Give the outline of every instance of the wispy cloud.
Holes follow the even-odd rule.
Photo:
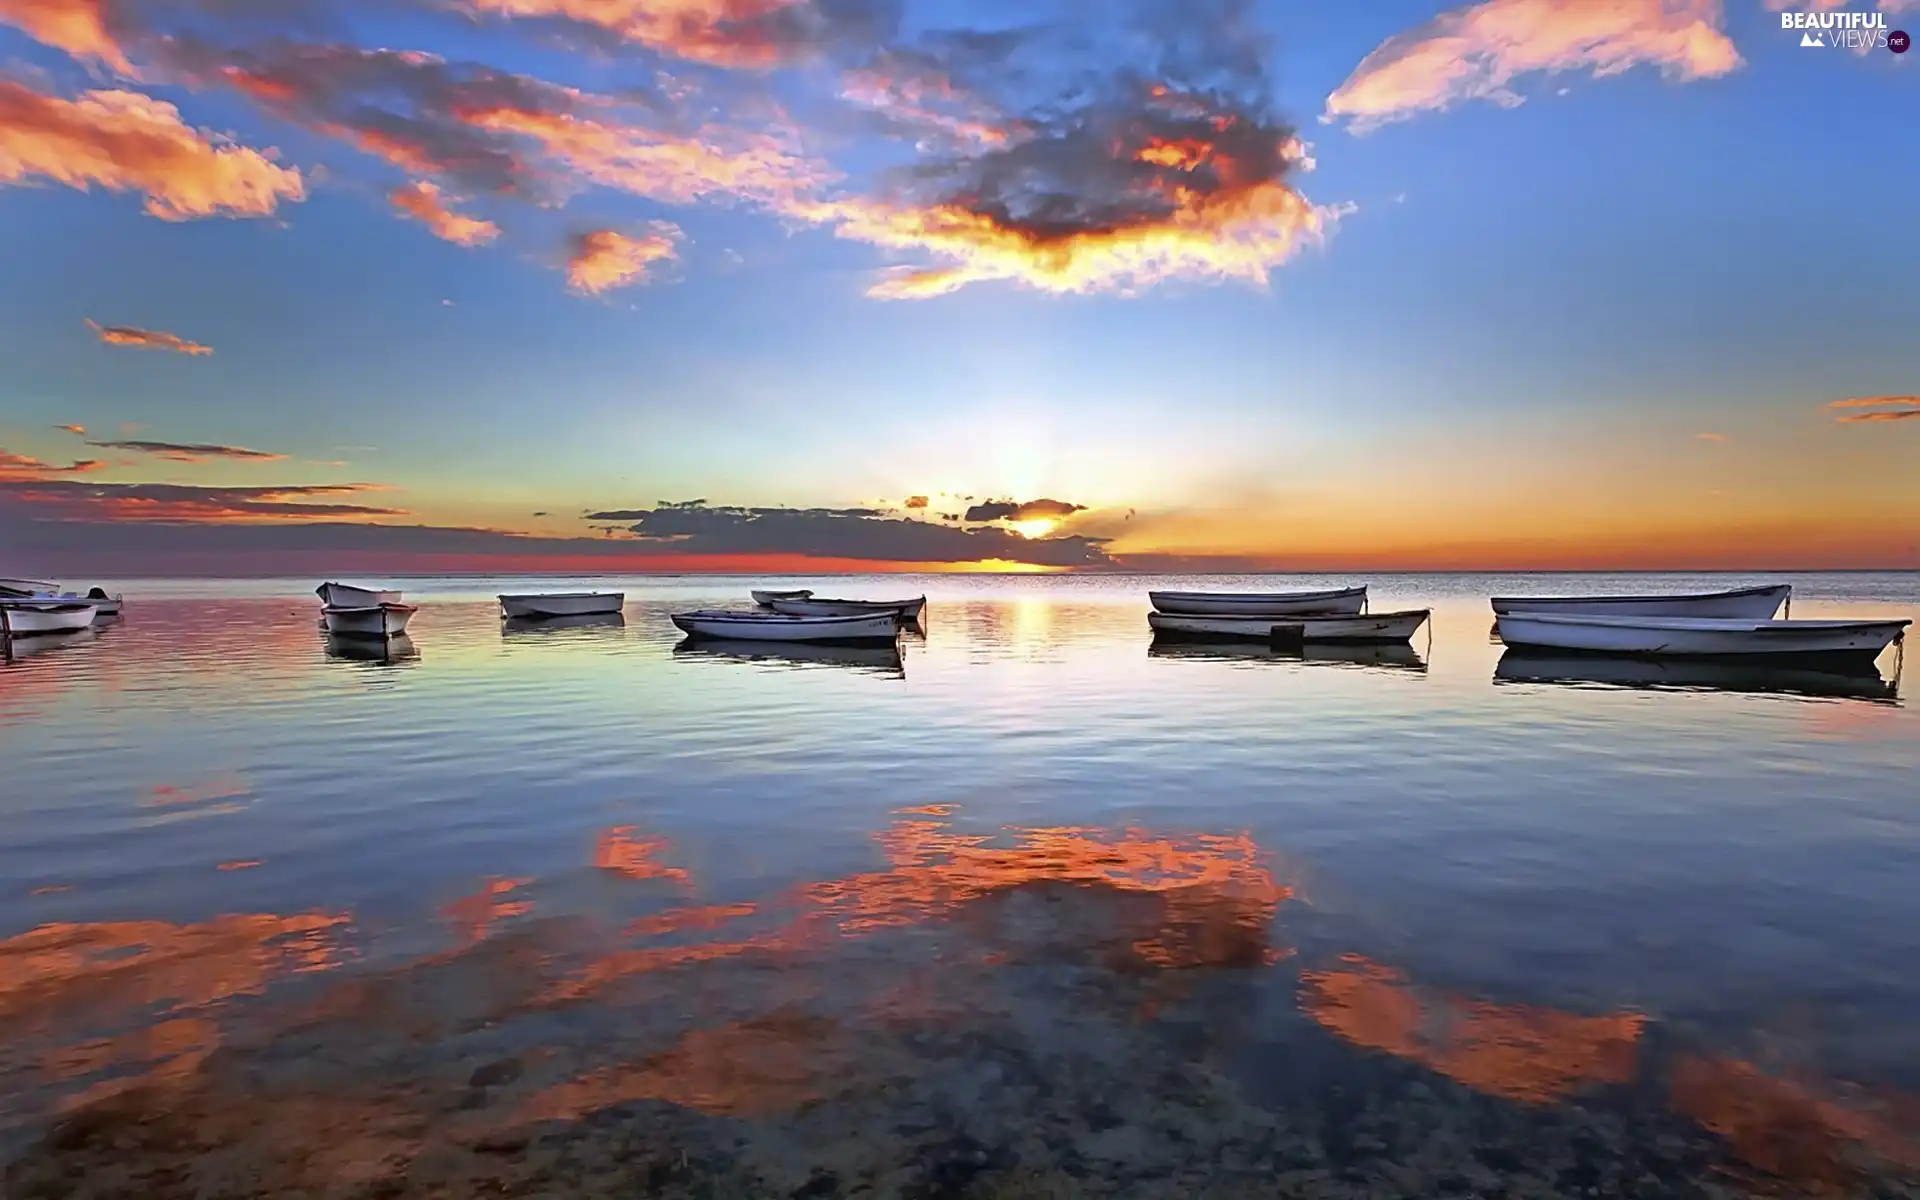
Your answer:
[[[1371,52],[1328,99],[1322,121],[1348,120],[1356,132],[1469,100],[1485,100],[1511,107],[1523,100],[1509,85],[1524,75],[1589,69],[1596,77],[1618,74],[1640,65],[1656,66],[1671,79],[1695,80],[1726,75],[1743,63],[1737,50],[1721,28],[1721,0],[1606,0],[1590,3],[1566,3],[1561,0],[1489,0],[1448,11],[1423,24],[1391,38]]]
[[[1728,436],[1722,433],[1712,432],[1701,432],[1694,435],[1695,439],[1717,443],[1725,443],[1729,441]]]
[[[431,182],[414,181],[391,190],[389,200],[395,209],[424,223],[437,237],[464,247],[483,245],[494,240],[500,233],[499,227],[492,222],[458,213],[448,206],[440,189]]]
[[[147,483],[108,484],[54,479],[42,476],[9,477],[0,473],[0,501],[25,507],[39,520],[137,522],[166,524],[271,523],[357,520],[407,515],[406,510],[343,502],[332,499],[388,490],[379,485],[366,483],[224,487]]]
[[[19,454],[0,448],[0,483],[31,482],[87,473],[104,469],[107,464],[97,460],[79,460],[67,466],[58,467],[27,455]]]
[[[1883,395],[1878,396],[1847,398],[1829,402],[1825,407],[1830,410],[1850,410],[1871,409],[1877,411],[1842,411],[1836,414],[1836,422],[1843,423],[1890,422],[1920,418],[1920,395]]]
[[[90,91],[71,101],[34,91],[15,81],[0,79],[0,186],[44,178],[84,191],[96,185],[110,191],[136,191],[144,195],[146,212],[173,221],[216,216],[255,217],[273,214],[281,202],[305,199],[304,183],[298,170],[278,165],[265,153],[229,143],[183,124],[175,106],[134,92],[117,90]]]
[[[54,426],[54,428],[67,432],[74,435],[84,437],[87,431],[83,425],[75,424],[64,424]]]
[[[284,461],[285,455],[225,445],[197,443],[178,443],[142,440],[116,440],[112,441],[91,441],[86,444],[97,447],[146,454],[176,462],[199,463],[214,458],[257,462]]]
[[[647,233],[635,236],[608,229],[591,230],[573,235],[570,240],[566,269],[569,286],[586,294],[598,294],[614,288],[626,286],[644,279],[654,264],[676,258],[680,229],[667,223],[656,223]]]
[[[119,346],[167,350],[192,356],[212,355],[213,351],[211,347],[185,339],[171,333],[146,330],[125,326],[100,326],[89,318],[86,323],[104,343]]]
[[[722,67],[767,68],[805,56],[825,42],[866,26],[874,18],[860,3],[812,3],[806,0],[455,0],[459,5],[477,13],[510,17],[563,19],[674,57]]]

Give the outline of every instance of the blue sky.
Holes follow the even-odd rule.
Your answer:
[[[852,70],[926,44],[924,31],[1005,27],[1007,6],[910,5],[900,29],[820,42],[766,70],[698,62],[623,28],[444,11],[506,0],[330,11],[332,27],[225,28],[178,1],[109,5],[108,30],[136,77],[39,42],[23,0],[0,0],[0,79],[54,102],[115,88],[177,105],[185,126],[223,133],[301,173],[306,195],[263,216],[160,220],[142,210],[140,188],[72,187],[32,165],[76,150],[70,139],[0,177],[0,447],[17,459],[3,503],[40,527],[21,547],[121,545],[135,520],[209,547],[246,512],[196,516],[119,489],[375,484],[356,523],[494,530],[500,555],[537,555],[608,525],[582,515],[676,500],[836,510],[790,547],[730,533],[667,543],[621,527],[633,555],[863,555],[860,523],[939,516],[939,496],[1068,501],[1082,511],[1027,537],[1092,539],[1089,561],[1392,565],[1720,565],[1781,552],[1795,565],[1920,565],[1920,419],[1838,423],[1835,416],[1906,411],[1920,386],[1920,251],[1911,226],[1920,168],[1898,142],[1920,110],[1913,55],[1805,49],[1761,0],[1630,2],[1614,26],[1554,39],[1596,6],[1513,0],[1473,5],[1260,3],[1237,19],[1270,37],[1253,86],[1240,66],[1235,113],[1295,126],[1314,164],[1279,181],[1326,214],[1326,233],[1265,264],[1266,286],[1186,268],[1061,293],[1041,277],[991,278],[917,300],[868,296],[890,266],[943,264],[938,253],[890,250],[726,188],[668,203],[652,181],[609,188],[579,158],[543,160],[564,205],[490,194],[457,171],[412,171],[217,82],[193,86],[163,36],[190,26],[233,62],[273,37],[419,51],[605,96],[694,80],[679,126],[724,139],[777,130],[801,159],[845,174],[816,194],[840,202],[890,197],[885,163],[987,160],[982,147],[922,143],[923,128],[878,128],[835,97]],[[1253,44],[1189,5],[1057,6],[1012,70],[991,55],[968,82],[996,122],[1031,117],[1033,100],[1127,67],[1152,76],[1172,36],[1209,65]],[[1466,96],[1477,77],[1394,76],[1426,99],[1367,131],[1319,120],[1333,94],[1398,52],[1434,53],[1507,68],[1516,104]],[[676,224],[675,257],[596,295],[567,287],[568,236],[602,227],[641,237],[659,220]],[[453,207],[500,226],[490,245],[459,246],[396,214],[384,197],[411,178],[434,183]],[[221,444],[285,456],[271,461],[91,450],[63,424],[99,439]],[[86,320],[205,343],[211,356],[102,343]],[[1713,49],[1677,51],[1671,33],[1692,23]],[[106,461],[47,489],[48,472],[87,458]],[[1530,34],[1491,59],[1486,29]],[[1687,79],[1728,47],[1739,65]],[[642,16],[694,0],[629,0]],[[1886,405],[1830,410],[1833,400],[1884,398]]]

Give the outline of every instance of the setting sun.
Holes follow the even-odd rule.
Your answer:
[[[1058,521],[1051,518],[1035,519],[1009,522],[1008,527],[1023,537],[1031,539],[1044,537],[1058,525]]]

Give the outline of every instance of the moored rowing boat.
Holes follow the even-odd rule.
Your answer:
[[[755,603],[764,607],[771,607],[776,600],[808,599],[813,595],[811,589],[778,590],[766,589],[753,589],[750,594]]]
[[[1367,598],[1367,587],[1362,585],[1350,588],[1280,593],[1189,592],[1181,591],[1150,591],[1148,595],[1153,608],[1164,614],[1196,616],[1287,616],[1320,614],[1351,615],[1361,613]]]
[[[92,603],[51,599],[0,599],[0,630],[14,636],[66,633],[90,628],[97,613],[97,607]]]
[[[1499,636],[1507,646],[1589,653],[1683,657],[1818,658],[1873,658],[1903,636],[1910,620],[1800,620],[1794,621],[1669,617],[1621,617],[1506,613],[1496,619]]]
[[[1528,613],[1622,617],[1686,617],[1770,620],[1791,594],[1791,585],[1779,584],[1696,594],[1563,597],[1494,597],[1491,602],[1495,614]]]
[[[506,619],[537,619],[612,614],[621,613],[624,603],[624,593],[580,593],[517,594],[502,594],[498,596],[502,617]]]
[[[1154,612],[1148,614],[1149,625],[1157,635],[1271,641],[1275,626],[1298,626],[1303,642],[1374,642],[1407,643],[1431,614],[1429,609],[1361,615],[1295,615],[1280,619],[1252,616],[1189,616]]]
[[[325,606],[345,608],[365,607],[386,604],[401,604],[403,592],[396,589],[373,589],[327,581],[319,586],[316,591]]]
[[[372,605],[350,606],[325,605],[322,611],[322,621],[328,632],[336,635],[366,637],[392,637],[404,632],[417,607],[393,602]]]
[[[911,600],[884,601],[802,598],[773,600],[770,606],[777,613],[795,616],[848,616],[882,614],[892,614],[902,620],[912,621],[918,618],[927,603],[925,595]]]
[[[898,636],[897,618],[890,612],[848,615],[792,615],[773,613],[705,610],[672,614],[670,618],[675,626],[693,637],[779,642],[892,643]]]

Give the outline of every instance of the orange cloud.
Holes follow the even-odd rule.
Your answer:
[[[1911,409],[1891,410],[1842,415],[1836,419],[1842,423],[1879,422],[1897,421],[1920,418],[1920,408]]]
[[[918,132],[945,135],[962,141],[988,145],[1004,144],[1009,138],[1005,118],[984,103],[961,92],[945,75],[925,65],[891,64],[887,67],[866,67],[849,71],[843,77],[839,97],[871,110],[900,125]]]
[[[1881,396],[1849,398],[1828,402],[1827,409],[1847,409],[1870,408],[1884,410],[1836,415],[1836,421],[1843,423],[1888,422],[1920,418],[1920,395],[1885,395]]]
[[[561,18],[594,26],[624,39],[681,58],[727,67],[771,67],[791,57],[807,44],[805,21],[787,19],[804,7],[799,0],[466,0],[467,7],[477,12],[517,18]]]
[[[77,59],[98,61],[125,75],[134,75],[134,70],[108,26],[104,0],[0,0],[0,22],[15,26],[37,41],[64,51]]]
[[[304,184],[298,170],[279,166],[260,151],[224,143],[181,122],[176,106],[128,91],[91,91],[72,101],[38,93],[12,81],[0,80],[0,186],[43,177],[83,191],[97,185],[111,191],[139,191],[146,197],[145,211],[166,221],[216,216],[263,216],[273,213],[280,202],[305,199]]]
[[[670,223],[658,222],[652,231],[636,238],[608,229],[595,230],[573,235],[566,268],[569,285],[578,291],[596,294],[642,280],[653,263],[675,259],[677,255],[676,242],[682,232]]]
[[[54,428],[79,436],[85,437],[87,431],[83,425],[76,424],[64,424],[54,426]]]
[[[103,327],[89,319],[85,322],[103,342],[111,345],[168,350],[193,356],[211,355],[213,351],[211,347],[184,339],[170,333],[144,330],[133,327],[115,326]]]
[[[499,227],[492,222],[460,214],[447,207],[437,186],[427,181],[414,181],[394,189],[389,195],[389,201],[396,209],[424,223],[438,237],[461,246],[470,247],[491,242],[499,235]]]
[[[82,474],[104,469],[106,464],[98,460],[79,460],[66,467],[56,467],[30,456],[15,454],[0,447],[0,483],[29,482],[49,479],[64,475]]]
[[[1668,77],[1688,81],[1725,75],[1743,63],[1737,50],[1721,29],[1720,0],[1612,0],[1606,3],[1563,4],[1557,0],[1488,0],[1441,14],[1429,22],[1387,40],[1366,57],[1344,83],[1328,97],[1323,123],[1346,117],[1356,132],[1423,112],[1444,110],[1457,101],[1483,99],[1511,107],[1523,99],[1508,86],[1520,75],[1585,69],[1600,77],[1618,74],[1638,65],[1657,65]]]
[[[1727,435],[1715,432],[1701,432],[1694,435],[1695,439],[1718,443],[1725,443],[1730,440]]]

